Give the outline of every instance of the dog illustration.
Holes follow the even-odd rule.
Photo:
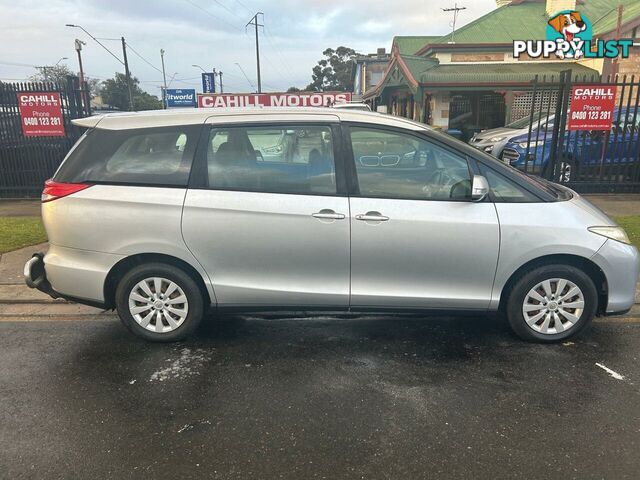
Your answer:
[[[548,23],[552,28],[562,35],[565,41],[569,43],[573,40],[578,33],[586,30],[586,25],[578,11],[570,11],[572,12],[559,14],[549,20]],[[556,55],[561,58],[580,58],[583,54],[582,50],[577,50],[574,52],[569,51],[566,53],[560,50],[556,50]]]

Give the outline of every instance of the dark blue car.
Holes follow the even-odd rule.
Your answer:
[[[610,131],[564,131],[561,148],[557,158],[560,163],[560,180],[565,182],[585,177],[591,177],[609,173],[624,174],[626,167],[638,161],[640,146],[640,110],[621,108],[616,108],[613,115],[614,121]],[[528,173],[540,174],[545,172],[548,167],[551,151],[550,147],[553,133],[553,125],[549,125],[549,129],[532,132],[528,156],[527,151],[528,133],[513,137],[504,147],[501,159],[512,166]]]

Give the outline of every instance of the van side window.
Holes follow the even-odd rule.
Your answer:
[[[471,184],[468,164],[465,157],[419,137],[403,133],[360,127],[350,127],[350,133],[355,164],[361,196],[403,199],[430,200],[470,200]]]
[[[492,193],[496,202],[505,203],[523,203],[540,201],[537,197],[503,176],[486,167],[481,167],[482,173],[488,181]]]
[[[241,127],[215,128],[211,130],[207,150],[207,168],[208,186],[212,189],[250,191],[273,193],[311,194],[336,194],[335,168],[333,152],[333,141],[330,128],[326,126],[298,126]]]
[[[141,185],[187,186],[195,146],[201,126],[191,126],[169,127],[123,130],[109,130],[95,129],[89,132],[86,137],[69,156],[54,177],[56,181],[76,183],[83,182],[136,184]]]

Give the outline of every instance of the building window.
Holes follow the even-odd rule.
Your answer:
[[[373,86],[379,83],[379,82],[382,78],[383,74],[383,72],[370,72],[370,77],[369,86]]]

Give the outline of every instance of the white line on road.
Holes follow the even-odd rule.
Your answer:
[[[604,365],[596,362],[595,365],[606,371],[606,372],[614,378],[618,380],[624,380],[625,378],[624,376],[610,369]]]

